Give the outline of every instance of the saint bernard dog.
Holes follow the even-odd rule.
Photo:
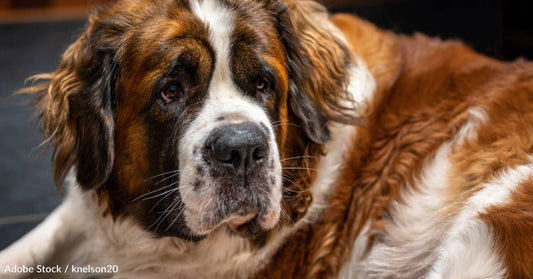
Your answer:
[[[523,60],[507,63],[478,54],[460,41],[445,41],[418,34],[409,37],[388,32],[352,15],[328,15],[321,5],[307,0],[123,0],[93,13],[83,34],[66,51],[56,72],[34,76],[35,82],[21,92],[37,95],[36,111],[53,152],[54,182],[67,193],[64,201],[42,224],[0,253],[0,265],[67,267],[62,274],[40,274],[46,278],[533,278],[533,64]],[[2,272],[1,278],[33,278],[38,274]],[[68,266],[88,267],[85,272],[73,272]],[[108,272],[94,268],[110,265],[118,267]]]

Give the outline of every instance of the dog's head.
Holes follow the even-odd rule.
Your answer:
[[[54,73],[37,76],[45,81],[25,90],[39,95],[37,111],[45,131],[55,147],[54,164],[56,184],[61,184],[69,170],[74,167],[78,183],[86,190],[95,189],[107,200],[113,214],[133,216],[147,229],[161,235],[171,235],[193,240],[201,239],[214,230],[227,227],[244,236],[256,236],[278,224],[282,201],[290,196],[286,210],[290,212],[296,193],[304,192],[305,188],[290,191],[301,180],[303,164],[315,160],[313,156],[329,138],[327,120],[349,121],[342,104],[350,56],[340,39],[331,31],[321,7],[311,2],[272,0],[239,1],[217,0],[172,0],[140,1],[130,0],[121,2],[95,13],[90,19],[86,31],[68,48],[58,69]]]

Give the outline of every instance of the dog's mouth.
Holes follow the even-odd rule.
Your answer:
[[[199,226],[194,224],[190,227],[193,232],[198,235],[205,236],[220,230],[226,230],[235,235],[247,238],[254,238],[260,235],[266,231],[273,228],[277,224],[280,213],[280,207],[278,206],[265,213],[242,213],[244,214],[237,213],[231,214],[219,221],[207,221],[205,220],[200,222]]]
[[[245,216],[235,216],[231,218],[226,222],[229,229],[238,234],[245,234],[249,229],[248,227],[250,226],[251,222],[254,218],[256,218],[257,214],[249,214]]]
[[[246,205],[242,204],[229,207],[230,203],[219,200],[208,206],[201,209],[186,208],[186,221],[192,233],[199,236],[206,236],[221,230],[226,230],[232,234],[247,238],[254,238],[271,229],[276,225],[279,219],[281,208],[280,201],[274,200],[273,196],[266,197],[254,196],[250,196]],[[260,203],[254,206],[249,205],[251,201],[264,199],[269,198],[270,203]],[[224,212],[232,212],[227,214]]]
[[[281,207],[277,206],[276,208],[271,210],[265,214],[260,215],[256,214],[255,215],[251,214],[244,216],[236,216],[229,219],[227,223],[230,230],[237,234],[247,236],[253,236],[261,233],[261,231],[265,231],[275,226],[279,218]]]

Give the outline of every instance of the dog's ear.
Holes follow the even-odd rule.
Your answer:
[[[114,90],[119,68],[116,59],[116,51],[112,42],[120,32],[117,31],[118,25],[110,19],[105,20],[100,18],[98,13],[91,17],[86,31],[67,49],[57,70],[52,73],[35,75],[35,85],[21,90],[21,93],[29,93],[37,95],[36,113],[49,143],[54,149],[53,155],[54,181],[59,188],[71,168],[75,167],[78,183],[85,189],[90,189],[102,185],[108,178],[112,170],[114,158],[114,115],[116,98]]]
[[[299,0],[262,0],[277,16],[278,32],[286,53],[290,80],[289,93],[289,103],[293,113],[300,119],[309,138],[316,143],[322,144],[329,140],[328,121],[335,121],[353,124],[357,122],[353,109],[352,101],[346,90],[352,55],[346,45],[336,33],[328,19],[328,15],[324,7],[313,1]]]

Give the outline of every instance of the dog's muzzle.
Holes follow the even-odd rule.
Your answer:
[[[203,151],[203,157],[210,170],[212,176],[218,183],[219,187],[217,196],[219,201],[221,215],[218,215],[222,220],[215,223],[225,223],[232,231],[241,235],[255,235],[264,229],[272,227],[277,220],[278,213],[272,203],[271,197],[274,185],[267,178],[272,175],[272,156],[269,144],[268,132],[265,127],[252,122],[228,124],[215,128],[206,139]]]

